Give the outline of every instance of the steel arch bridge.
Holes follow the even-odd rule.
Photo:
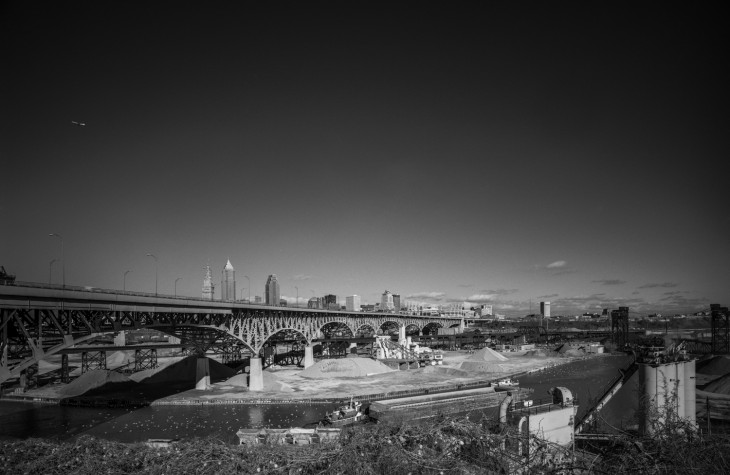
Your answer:
[[[258,356],[268,339],[282,331],[293,331],[301,334],[308,345],[322,336],[322,328],[331,323],[345,325],[353,335],[366,325],[377,331],[388,323],[395,323],[399,328],[416,327],[421,332],[425,326],[432,324],[447,328],[463,324],[462,318],[331,311],[243,304],[230,301],[216,301],[79,287],[65,287],[19,282],[14,285],[0,285],[0,383],[15,376],[43,359],[102,335],[116,334],[122,331],[143,328],[154,329],[180,338],[182,344],[192,347],[198,352],[239,353],[246,350]]]

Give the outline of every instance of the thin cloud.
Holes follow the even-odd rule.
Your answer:
[[[660,288],[673,288],[678,286],[678,284],[676,283],[669,282],[666,282],[662,283],[649,283],[638,287],[639,289]]]
[[[312,275],[299,274],[297,275],[292,276],[292,280],[299,281],[304,281],[309,280],[314,278],[314,276]]]
[[[422,299],[437,300],[441,300],[445,297],[446,293],[444,292],[421,292],[417,293],[406,295],[406,298],[411,299]]]
[[[599,283],[603,285],[619,285],[624,284],[627,282],[622,280],[616,279],[603,279],[601,280],[594,280],[591,282],[595,283]]]
[[[483,294],[502,295],[506,295],[519,292],[519,290],[517,289],[484,289],[486,290],[481,290],[479,291]]]
[[[559,260],[551,263],[546,266],[548,269],[561,268],[565,267],[567,264],[567,262],[563,260]]]
[[[493,302],[494,300],[495,295],[493,294],[475,294],[466,298],[466,301],[472,303],[482,303]]]
[[[474,284],[458,284],[457,286],[461,288],[470,288],[474,287]]]
[[[536,297],[539,299],[544,299],[557,297],[560,295],[558,294],[551,294],[547,295],[543,295]]]

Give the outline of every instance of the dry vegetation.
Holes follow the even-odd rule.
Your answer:
[[[704,436],[695,432],[687,432],[676,426],[665,426],[653,440],[627,436],[593,451],[563,451],[556,460],[549,445],[537,443],[529,461],[516,455],[517,439],[510,433],[495,434],[482,425],[468,420],[439,418],[427,425],[385,424],[360,426],[343,432],[340,443],[309,446],[232,446],[215,439],[197,439],[178,443],[169,448],[157,449],[141,444],[126,444],[87,437],[71,442],[56,442],[38,439],[3,443],[0,447],[0,473],[17,474],[119,474],[142,473],[151,474],[260,473],[310,474],[325,473],[354,474],[441,474],[528,473],[632,473],[653,474],[676,473],[730,473],[730,438],[724,435]]]

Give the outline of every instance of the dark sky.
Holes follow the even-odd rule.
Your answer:
[[[364,302],[376,303],[384,289],[431,303],[493,303],[500,314],[523,315],[531,301],[551,300],[556,314],[627,305],[639,312],[690,312],[730,301],[730,231],[725,164],[728,154],[727,36],[720,11],[707,6],[673,9],[664,4],[623,6],[576,3],[466,7],[379,6],[369,3],[322,6],[308,2],[247,4],[168,2],[23,2],[6,2],[2,28],[3,42],[0,233],[0,263],[22,280],[48,282],[51,259],[60,257],[59,241],[48,233],[64,236],[67,283],[119,289],[126,269],[128,290],[154,290],[155,267],[147,252],[159,257],[159,292],[171,293],[178,277],[178,293],[199,297],[206,262],[218,277],[228,258],[236,269],[239,290],[251,281],[252,295],[262,295],[267,274],[278,274],[284,297],[361,294]],[[54,264],[51,278],[60,283],[60,263]]]

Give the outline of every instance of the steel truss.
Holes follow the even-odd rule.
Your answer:
[[[82,374],[92,370],[100,369],[105,370],[107,369],[106,360],[106,351],[90,351],[88,352],[82,352]]]
[[[154,329],[180,338],[183,345],[198,354],[213,352],[223,355],[223,359],[234,360],[241,358],[244,354],[259,355],[267,341],[279,332],[290,331],[300,334],[304,343],[311,344],[314,339],[322,337],[322,327],[333,324],[353,335],[380,330],[388,326],[404,326],[422,330],[428,324],[449,328],[460,321],[453,318],[360,313],[303,311],[299,309],[219,308],[208,309],[164,307],[140,304],[117,310],[114,305],[74,304],[57,300],[32,301],[26,298],[13,305],[4,300],[0,309],[0,382],[19,376],[22,371],[41,360],[73,346],[103,335],[113,335],[121,331],[143,328]],[[87,355],[82,371],[102,366],[101,355]],[[68,360],[62,359],[62,378],[68,379]],[[143,365],[150,364],[146,358]]]
[[[157,353],[157,349],[154,348],[150,349],[139,349],[135,350],[134,372],[142,371],[143,370],[157,368],[158,364]]]

